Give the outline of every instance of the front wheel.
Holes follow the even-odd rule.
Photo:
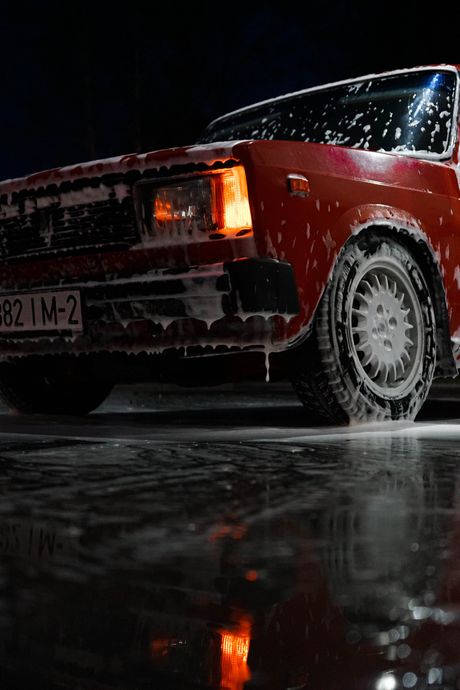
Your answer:
[[[304,352],[298,355],[292,377],[294,387],[304,405],[317,417],[330,422],[343,423],[357,421],[414,419],[428,393],[433,377],[436,357],[435,320],[432,299],[420,268],[407,249],[389,237],[376,232],[351,241],[342,252],[316,314],[314,329]]]

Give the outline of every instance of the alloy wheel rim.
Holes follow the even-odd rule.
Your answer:
[[[351,293],[350,310],[348,322],[352,356],[357,369],[362,378],[374,392],[383,397],[392,398],[404,396],[410,391],[417,376],[421,360],[421,349],[423,345],[423,320],[421,308],[415,289],[406,272],[397,262],[387,259],[367,265],[354,279]]]

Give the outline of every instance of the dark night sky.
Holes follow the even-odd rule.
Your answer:
[[[227,111],[252,102],[319,83],[387,69],[440,62],[460,62],[460,13],[455,2],[437,3],[429,13],[423,13],[415,0],[392,2],[282,2],[278,3],[190,2],[184,12],[173,3],[130,1],[123,6],[113,1],[0,2],[0,65],[2,85],[0,179],[25,174],[35,170],[133,151],[143,151],[193,142],[209,120]]]

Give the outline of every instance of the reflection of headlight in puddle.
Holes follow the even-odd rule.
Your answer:
[[[377,680],[376,686],[376,690],[395,690],[397,684],[396,679],[394,675],[390,673],[384,675]]]

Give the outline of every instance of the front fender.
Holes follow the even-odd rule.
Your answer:
[[[436,304],[437,325],[440,348],[438,360],[443,374],[451,373],[455,371],[449,339],[449,312],[443,278],[442,264],[439,249],[433,247],[427,230],[419,220],[404,210],[379,204],[365,204],[348,209],[330,229],[325,230],[319,227],[312,232],[305,263],[306,268],[305,272],[300,271],[296,273],[302,310],[300,315],[290,322],[289,346],[300,344],[309,334],[316,311],[322,296],[331,278],[339,253],[350,239],[371,229],[380,227],[390,232],[412,252],[422,269]]]

